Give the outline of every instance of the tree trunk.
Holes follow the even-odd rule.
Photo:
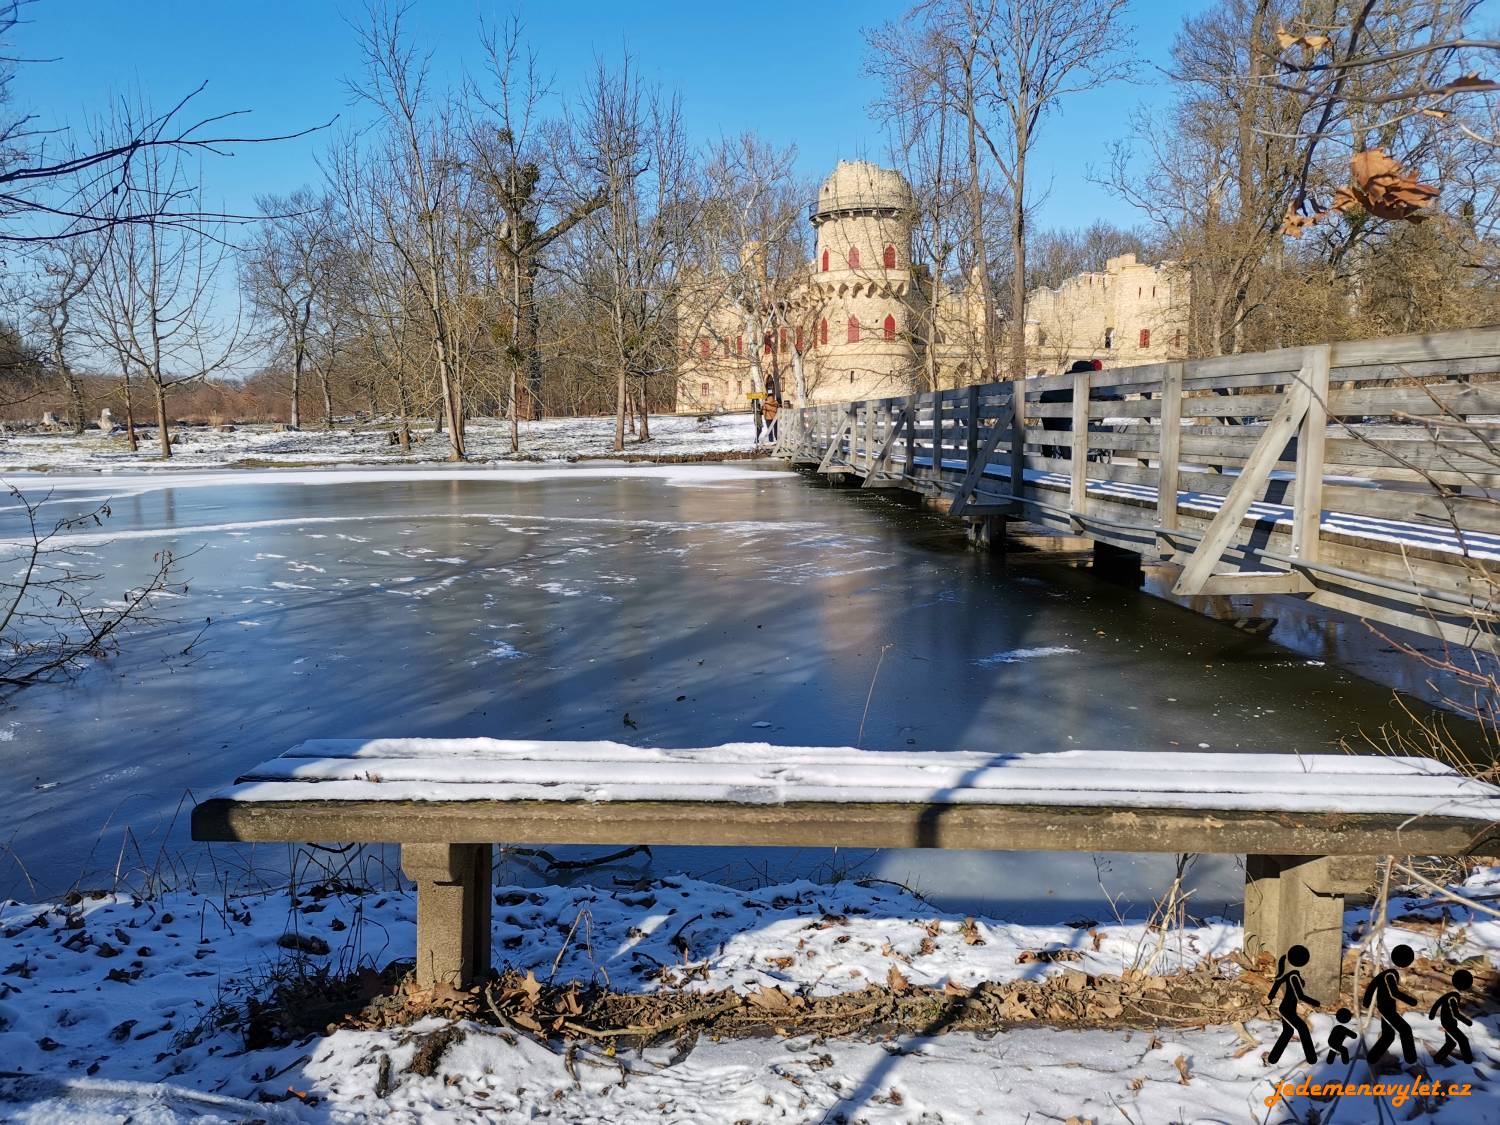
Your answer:
[[[971,218],[971,253],[974,260],[972,268],[980,289],[983,320],[982,343],[984,351],[985,371],[977,382],[988,382],[995,379],[998,365],[994,336],[994,301],[989,282],[987,247],[983,227],[983,194],[978,155],[976,110],[973,89],[972,61],[966,64],[965,110],[967,123],[967,146]]]
[[[172,456],[172,449],[166,407],[166,398],[164,385],[160,378],[153,377],[152,381],[156,406],[156,410],[159,432],[159,441],[162,460],[169,460]]]
[[[1011,246],[1013,266],[1011,293],[1011,320],[1010,377],[1015,380],[1024,380],[1026,373],[1025,318],[1026,276],[1025,180],[1026,170],[1026,151],[1030,137],[1018,136],[1016,140],[1017,156],[1013,186]]]
[[[521,355],[526,366],[529,414],[530,421],[539,421],[544,417],[543,400],[543,372],[540,344],[539,313],[535,300],[535,284],[538,267],[534,260],[527,258],[519,268],[520,340]]]
[[[328,379],[325,372],[319,376],[324,408],[325,428],[331,431],[334,427],[333,407]]]
[[[291,399],[289,428],[293,430],[300,430],[300,386],[304,357],[300,345],[296,350],[291,380]]]
[[[513,454],[519,453],[519,427],[518,378],[519,374],[517,366],[513,363],[511,367],[508,389],[508,412],[510,424],[510,449]]]
[[[85,431],[85,404],[81,384],[63,360],[59,365],[68,390],[73,431],[75,436],[81,436]]]
[[[623,363],[618,372],[616,391],[616,417],[615,421],[614,450],[619,452],[624,450],[625,425],[626,420],[628,391],[627,376]]]
[[[131,452],[138,452],[139,445],[135,427],[133,412],[133,397],[131,391],[131,384],[128,374],[123,381],[123,385],[126,420],[126,429],[128,445]]]
[[[649,409],[648,390],[646,377],[643,376],[639,393],[638,402],[640,415],[639,432],[639,441],[644,443],[652,440],[649,425]]]

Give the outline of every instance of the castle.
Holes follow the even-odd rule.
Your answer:
[[[983,364],[983,305],[977,284],[947,285],[912,260],[914,205],[911,189],[899,172],[862,161],[841,161],[821,187],[810,218],[816,234],[814,257],[777,290],[768,283],[764,248],[753,242],[742,249],[741,266],[751,284],[698,287],[679,300],[678,413],[747,410],[750,396],[774,380],[784,400],[795,405],[905,395],[920,387],[955,387],[979,380]],[[1104,272],[1073,276],[1056,289],[1037,290],[1027,298],[1027,371],[1058,371],[1077,358],[1101,358],[1109,366],[1182,356],[1189,288],[1186,277],[1169,264],[1152,268],[1127,255],[1110,259]],[[997,324],[997,352],[1005,356],[1004,326]]]

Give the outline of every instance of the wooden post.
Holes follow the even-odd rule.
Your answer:
[[[1169,363],[1162,383],[1158,494],[1156,508],[1156,524],[1161,530],[1175,530],[1178,525],[1177,499],[1180,458],[1183,363]]]
[[[932,440],[933,444],[932,467],[932,480],[941,481],[942,465],[942,390],[934,390],[933,396]]]
[[[978,453],[979,443],[978,436],[979,414],[979,385],[971,384],[967,389],[965,468],[966,473],[971,470]]]
[[[1298,377],[1307,381],[1311,398],[1298,435],[1291,555],[1310,562],[1317,561],[1319,553],[1327,414],[1331,360],[1331,344],[1307,347],[1305,359]]]
[[[490,970],[492,847],[488,844],[408,844],[401,845],[401,862],[404,873],[416,884],[418,896],[416,983],[424,990],[443,983],[466,988]]]
[[[1025,507],[1021,500],[1025,493],[1024,465],[1025,461],[1025,423],[1026,419],[1025,402],[1025,381],[1023,375],[1010,381],[1012,396],[1012,419],[1011,423],[1012,437],[1010,451],[1010,480],[1011,494],[1015,498],[1012,507],[1013,514],[1020,518],[1026,515]]]
[[[1247,855],[1246,860],[1245,911],[1245,953],[1253,958],[1263,954],[1279,959],[1294,945],[1303,945],[1311,955],[1308,964],[1300,970],[1309,994],[1327,1009],[1335,1008],[1341,982],[1343,952],[1343,915],[1345,894],[1368,888],[1374,873],[1370,857],[1329,857],[1286,855]]]
[[[1070,461],[1071,474],[1069,507],[1072,513],[1079,516],[1087,514],[1087,460],[1089,436],[1089,409],[1090,371],[1078,371],[1073,374]]]
[[[903,479],[916,479],[915,454],[916,424],[918,406],[920,395],[912,394],[905,399],[906,408],[909,412],[906,433],[906,456],[902,475]]]

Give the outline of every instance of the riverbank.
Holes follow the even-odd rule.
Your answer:
[[[412,428],[412,449],[403,451],[393,440],[394,422],[341,423],[331,430],[310,426],[294,432],[272,425],[173,427],[174,457],[161,460],[153,428],[140,431],[140,450],[131,453],[122,430],[107,435],[94,429],[81,436],[57,432],[0,433],[0,476],[8,472],[39,472],[136,469],[304,467],[326,465],[396,466],[448,460],[450,449],[446,435],[434,431],[430,423]],[[465,430],[470,462],[534,461],[603,458],[673,463],[752,456],[756,445],[752,415],[736,414],[699,419],[693,416],[661,415],[650,418],[651,441],[642,443],[634,432],[626,435],[624,452],[615,451],[613,417],[557,418],[520,423],[520,450],[512,453],[509,422],[475,418]]]
[[[367,984],[367,998],[388,990],[375,971],[410,954],[415,930],[413,896],[395,886],[361,891],[327,874],[288,893],[78,897],[59,903],[0,905],[5,967],[0,979],[0,1119],[67,1122],[146,1114],[153,1120],[489,1120],[835,1121],[928,1122],[1051,1120],[1305,1120],[1308,1103],[1265,1109],[1277,1082],[1342,1081],[1349,1068],[1265,1062],[1275,1024],[1184,1011],[1096,1026],[1120,979],[1162,994],[1196,972],[1235,976],[1239,927],[1209,919],[1163,933],[1142,920],[1082,920],[1078,926],[1035,926],[945,912],[901,889],[879,884],[799,882],[741,890],[678,877],[624,887],[497,887],[495,962],[518,973],[516,990],[492,992],[509,1015],[465,1018],[460,997],[449,998],[457,1018],[434,1015],[389,1026],[327,1010],[328,1028],[288,1034],[270,1016],[277,987],[305,998],[297,1017],[317,1025],[306,1009],[336,975]],[[645,1050],[611,1036],[560,1033],[551,1011],[568,985],[647,997],[714,993],[765,1017],[762,1034],[667,1035]],[[1453,907],[1402,900],[1383,943],[1408,942],[1422,958],[1469,961],[1483,981],[1500,958],[1500,923]],[[1034,1012],[1013,1011],[986,1033],[909,1034],[885,1017],[904,993],[980,997],[997,987],[1073,998]],[[1477,987],[1469,1008],[1477,1065],[1430,1066],[1442,1032],[1414,1012],[1424,1073],[1473,1086],[1470,1098],[1426,1099],[1438,1121],[1493,1120],[1500,1096],[1486,1081],[1500,1037]],[[857,1033],[820,1034],[796,1014],[821,996],[876,996]],[[1467,890],[1493,889],[1500,870],[1471,876]],[[1369,918],[1350,911],[1351,939],[1365,937]],[[1349,1120],[1369,1118],[1368,1100],[1350,1099]],[[1311,1020],[1320,1044],[1334,1024],[1322,1013]],[[1413,1075],[1391,1071],[1386,1082],[1409,1083]]]

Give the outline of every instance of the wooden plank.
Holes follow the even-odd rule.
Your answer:
[[[1024,506],[1018,502],[1027,492],[1024,474],[1027,414],[1026,381],[1022,378],[1011,380],[1011,426],[1009,491],[1016,500],[1015,515],[1024,515]]]
[[[941,390],[936,390],[933,394],[931,427],[932,439],[932,463],[930,467],[930,474],[933,479],[940,478],[942,470],[943,450],[943,398]]]
[[[1180,458],[1181,438],[1180,417],[1182,397],[1183,363],[1168,364],[1162,386],[1156,526],[1164,528],[1177,527],[1177,493],[1180,487]]]
[[[1309,591],[1312,585],[1299,574],[1282,571],[1240,572],[1218,573],[1209,576],[1197,592],[1202,595],[1254,595],[1300,593]]]
[[[1334,813],[1262,814],[1231,810],[1071,809],[1054,806],[951,806],[796,802],[779,805],[733,805],[720,802],[645,801],[608,803],[606,816],[599,804],[549,801],[475,802],[302,801],[278,803],[239,803],[213,797],[193,809],[193,839],[275,842],[422,843],[521,841],[537,844],[877,847],[1239,854],[1264,851],[1267,838],[1300,854],[1355,855],[1402,854],[1491,854],[1500,844],[1500,826],[1458,818]]]

